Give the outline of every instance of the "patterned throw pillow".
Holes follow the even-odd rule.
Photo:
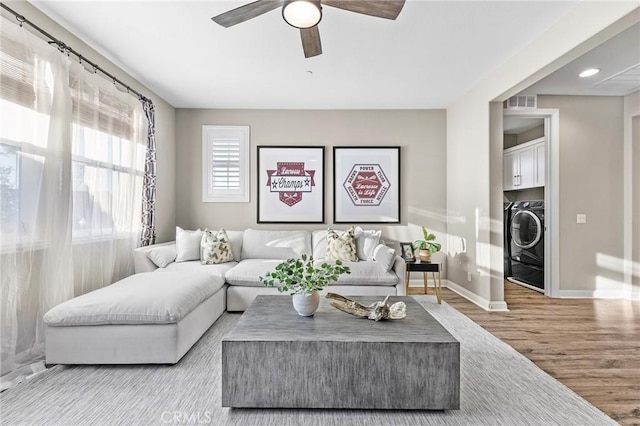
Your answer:
[[[356,248],[356,244],[354,226],[345,231],[340,234],[334,230],[328,228],[327,239],[327,247],[326,258],[332,260],[337,260],[353,262],[357,262],[358,258]]]
[[[205,229],[201,240],[200,249],[200,260],[202,265],[209,265],[229,262],[234,260],[229,239],[225,230],[221,229],[217,233],[211,230]]]

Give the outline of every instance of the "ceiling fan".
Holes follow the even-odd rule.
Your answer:
[[[226,28],[230,27],[261,15],[282,6],[282,16],[289,25],[300,29],[303,50],[306,58],[316,56],[322,53],[318,24],[322,18],[322,6],[324,5],[366,15],[388,19],[395,20],[403,8],[405,0],[258,0],[253,2],[213,17],[213,21]]]

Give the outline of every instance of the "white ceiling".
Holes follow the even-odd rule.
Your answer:
[[[531,1],[408,1],[396,22],[325,7],[320,25],[323,55],[304,59],[298,31],[287,25],[277,10],[230,28],[223,28],[211,21],[211,17],[250,1],[54,1],[38,0],[33,4],[176,107],[188,108],[393,109],[445,108],[465,94],[484,77],[541,34],[576,5],[578,0],[549,2]]]
[[[520,94],[535,95],[577,95],[610,96],[624,96],[640,89],[640,24],[636,24],[588,52],[521,92]],[[597,68],[601,69],[600,73],[587,78],[579,78],[578,74],[588,68]]]

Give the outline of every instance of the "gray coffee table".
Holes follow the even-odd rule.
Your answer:
[[[389,303],[401,300],[406,303],[408,315],[402,320],[376,322],[351,316],[330,306],[327,299],[322,298],[319,309],[313,317],[301,317],[293,310],[291,296],[258,296],[242,316],[235,328],[222,340],[222,407],[396,409],[425,409],[432,410],[459,409],[460,381],[460,344],[420,305],[410,297],[391,297]],[[352,297],[362,303],[369,304],[382,299],[379,297]]]

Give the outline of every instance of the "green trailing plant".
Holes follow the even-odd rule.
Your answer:
[[[436,236],[428,231],[426,227],[422,226],[422,230],[424,239],[420,240],[416,240],[413,244],[414,250],[427,250],[431,253],[435,253],[441,250],[441,244],[435,242]]]
[[[336,282],[341,274],[350,274],[350,268],[343,265],[340,260],[335,260],[335,265],[324,262],[318,267],[313,267],[313,256],[302,255],[302,257],[297,259],[289,259],[277,265],[274,272],[267,272],[265,276],[260,276],[259,279],[266,287],[277,287],[280,292],[290,292],[291,295],[297,295],[301,294],[308,295],[315,291],[321,290],[330,283]]]

